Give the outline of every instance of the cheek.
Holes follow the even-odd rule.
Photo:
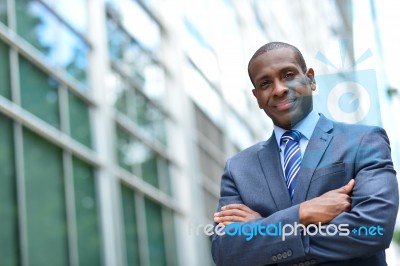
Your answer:
[[[264,104],[262,105],[266,105],[268,103],[269,99],[269,93],[267,91],[263,91],[259,93],[258,92],[257,100],[258,102]]]

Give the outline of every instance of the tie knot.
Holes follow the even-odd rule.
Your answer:
[[[281,142],[285,141],[286,142],[290,140],[292,140],[298,143],[301,138],[301,133],[299,131],[293,130],[289,130],[284,133],[281,138]]]

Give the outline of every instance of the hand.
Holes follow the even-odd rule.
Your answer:
[[[224,224],[225,226],[231,223],[238,222],[246,222],[255,219],[261,218],[261,215],[243,204],[231,204],[222,207],[220,212],[218,212],[214,213],[214,222]]]
[[[343,212],[349,211],[351,208],[351,199],[350,195],[354,187],[355,182],[353,178],[348,184],[338,189],[332,190],[320,196],[310,200],[304,202],[300,204],[299,213],[300,219],[300,223],[306,226],[310,224],[316,224],[321,222],[321,224],[325,224],[329,222],[334,218]]]

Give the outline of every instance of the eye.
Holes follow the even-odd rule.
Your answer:
[[[269,80],[264,80],[260,82],[259,85],[260,88],[264,88],[264,89],[269,87],[272,82]]]
[[[290,80],[294,79],[295,75],[293,72],[288,72],[284,74],[283,78],[286,80]]]

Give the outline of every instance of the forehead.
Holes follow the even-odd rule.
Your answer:
[[[253,77],[260,71],[264,72],[264,71],[268,70],[272,71],[290,67],[301,68],[297,59],[296,54],[292,49],[288,48],[277,48],[279,49],[274,49],[266,52],[257,56],[257,57],[252,60],[249,66],[249,70]]]

